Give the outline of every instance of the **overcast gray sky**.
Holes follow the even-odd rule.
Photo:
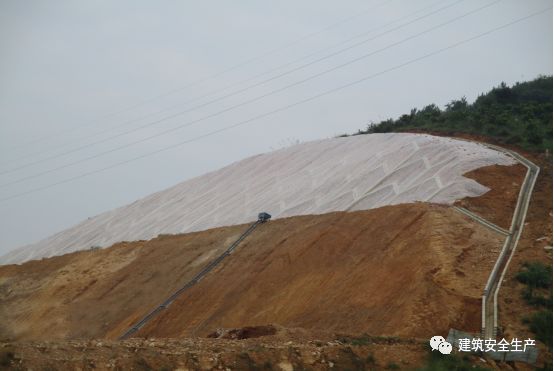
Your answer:
[[[551,1],[483,0],[263,1],[34,1],[2,0],[0,8],[0,200],[0,254],[45,237],[90,217],[254,154],[265,152],[299,141],[326,138],[364,128],[368,122],[394,117],[433,102],[441,106],[464,95],[470,100],[503,81],[510,84],[552,73],[552,10],[433,56],[387,72],[386,70],[551,6]],[[89,173],[244,121],[361,78],[380,74],[363,82],[220,133],[214,134],[148,157],[15,198],[7,198]],[[140,140],[183,125],[181,129],[134,144]],[[305,82],[288,86],[322,72],[326,72]],[[264,98],[247,104],[242,103],[267,94]],[[437,25],[435,30],[415,36]],[[123,149],[104,153],[127,144]],[[92,156],[97,157],[68,166]]]

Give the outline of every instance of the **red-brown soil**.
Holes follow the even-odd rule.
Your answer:
[[[364,332],[381,335],[428,337],[433,333],[446,333],[450,327],[463,328],[472,331],[479,331],[479,299],[483,285],[498,253],[501,240],[495,233],[474,225],[450,208],[425,204],[411,204],[383,208],[359,213],[337,213],[320,216],[284,219],[263,226],[220,268],[178,299],[170,307],[141,330],[137,335],[163,337],[205,336],[216,328],[277,323],[283,326],[346,332]]]
[[[420,203],[386,207],[368,211],[288,218],[263,224],[219,267],[182,296],[137,335],[160,337],[205,336],[220,327],[238,327],[275,323],[283,326],[382,335],[429,337],[437,333],[446,333],[450,327],[477,332],[480,327],[480,293],[501,246],[501,237],[448,207]],[[87,338],[116,338],[132,324],[190,278],[234,240],[247,226],[236,226],[179,236],[164,236],[147,242],[123,243],[108,249],[76,253],[15,266],[0,266],[3,336],[18,339]]]
[[[141,361],[153,368],[191,367],[210,358],[227,359],[216,364],[234,369],[245,360],[260,366],[265,361],[275,364],[278,360],[309,369],[328,369],[333,357],[359,366],[371,352],[380,368],[393,361],[408,368],[422,363],[426,353],[422,344],[432,335],[445,334],[451,327],[476,333],[480,327],[480,294],[502,243],[502,237],[448,207],[421,203],[386,207],[367,211],[296,217],[272,221],[261,226],[220,266],[136,335],[146,337],[180,337],[176,340],[160,339],[154,347],[149,341],[131,340],[121,343],[112,341],[134,322],[163,300],[227,247],[247,227],[242,225],[183,235],[161,236],[153,240],[117,244],[107,249],[75,253],[20,265],[0,266],[0,337],[13,339],[1,346],[5,350],[13,349],[21,365],[74,369],[88,363],[116,362],[116,367],[140,369]],[[530,157],[542,166],[523,235],[500,294],[500,319],[507,335],[534,337],[520,320],[530,309],[521,298],[521,285],[513,278],[525,260],[551,261],[551,252],[542,245],[552,245],[552,175],[550,162]],[[521,167],[485,167],[466,175],[494,189],[480,198],[461,200],[462,205],[504,227],[511,218],[510,208],[520,190],[513,183],[522,178]],[[221,328],[268,325],[304,329],[306,335],[300,339],[288,333],[242,340],[224,339],[200,339]],[[374,336],[394,336],[399,342],[353,347],[336,341],[337,333],[358,334],[366,332]],[[326,356],[313,362],[300,359],[318,348]],[[54,339],[105,338],[97,341],[54,341]],[[320,330],[333,335],[319,335]]]
[[[526,167],[520,164],[510,166],[503,166],[495,165],[479,168],[463,175],[475,180],[481,184],[487,186],[491,190],[481,196],[473,198],[466,198],[454,203],[469,210],[503,228],[509,230],[521,186],[527,171]]]
[[[225,249],[228,244],[239,236],[245,226],[235,226],[198,233],[174,236],[160,236],[152,241],[123,242],[106,249],[79,252],[37,261],[30,261],[21,265],[0,266],[0,319],[0,336],[17,339],[49,339],[103,337],[126,317],[138,313],[142,313],[163,300],[185,281],[189,279],[208,262]]]

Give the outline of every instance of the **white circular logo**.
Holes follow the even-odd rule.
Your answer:
[[[430,340],[430,345],[433,351],[434,350],[438,350],[440,343],[445,342],[445,339],[441,336],[433,336]]]
[[[450,354],[452,351],[452,345],[448,342],[441,336],[433,336],[430,340],[430,345],[433,351],[436,350],[443,354]]]

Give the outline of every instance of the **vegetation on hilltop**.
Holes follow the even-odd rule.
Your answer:
[[[526,262],[522,270],[516,275],[516,279],[520,282],[526,285],[523,293],[523,297],[529,305],[539,309],[539,311],[533,312],[530,316],[526,316],[523,320],[528,326],[531,331],[536,334],[538,340],[544,343],[551,351],[552,347],[552,288],[552,267],[539,262]]]
[[[465,96],[458,100],[453,100],[442,109],[433,103],[420,110],[413,108],[409,114],[402,115],[395,120],[391,119],[369,124],[366,130],[361,130],[356,134],[415,131],[442,132],[446,134],[463,133],[481,135],[493,138],[502,143],[517,145],[525,149],[536,151],[552,150],[552,130],[553,126],[552,117],[552,76],[541,76],[531,81],[518,83],[510,87],[503,83],[485,94],[481,94],[473,103],[468,103]]]

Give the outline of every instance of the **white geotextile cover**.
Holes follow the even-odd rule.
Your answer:
[[[256,220],[258,212],[266,211],[276,218],[310,214],[322,214],[335,211],[370,209],[388,205],[420,201],[448,204],[465,197],[479,196],[489,189],[461,175],[474,169],[492,164],[509,165],[515,162],[504,154],[475,143],[420,134],[391,133],[363,135],[314,141],[251,157],[153,194],[130,204],[101,214],[34,244],[25,246],[0,257],[0,264],[19,263],[29,260],[59,255],[96,246],[105,247],[121,241],[148,240],[160,234],[173,234],[203,230],[215,227],[240,224]]]

